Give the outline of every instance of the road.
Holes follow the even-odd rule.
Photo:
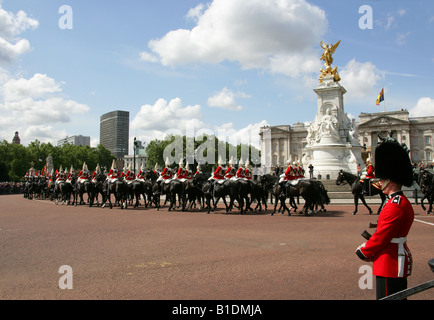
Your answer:
[[[365,263],[356,257],[355,250],[364,240],[360,234],[366,229],[372,233],[375,229],[368,229],[369,223],[375,223],[378,216],[368,214],[367,209],[360,207],[358,215],[351,215],[353,205],[329,204],[326,213],[318,213],[312,216],[253,213],[242,215],[234,213],[226,214],[221,209],[209,214],[195,210],[184,212],[129,207],[128,209],[57,205],[47,200],[27,200],[20,195],[0,196],[0,299],[7,300],[267,300],[375,300],[375,288],[360,289],[359,281],[362,277],[369,278],[370,263]],[[415,206],[416,218],[408,238],[408,244],[413,254],[414,262],[413,274],[409,279],[409,287],[434,279],[434,275],[428,267],[428,260],[434,258],[433,242],[434,216],[425,214],[419,206]],[[415,300],[433,300],[434,289],[409,298]],[[62,266],[69,268],[59,273]]]

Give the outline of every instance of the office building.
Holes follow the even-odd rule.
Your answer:
[[[117,110],[105,114],[101,116],[100,121],[100,144],[106,148],[117,158],[121,158],[128,154],[129,132],[129,112]]]
[[[76,135],[75,136],[67,137],[58,141],[58,146],[61,146],[65,144],[69,144],[77,146],[79,145],[84,146],[89,146],[90,148],[90,136]]]

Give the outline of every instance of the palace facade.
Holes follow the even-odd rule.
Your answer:
[[[367,158],[374,159],[374,152],[379,140],[379,136],[383,138],[389,136],[389,133],[401,143],[405,143],[411,151],[411,160],[415,163],[432,164],[434,159],[434,147],[433,143],[434,121],[434,117],[424,117],[410,118],[408,110],[374,113],[360,113],[358,122],[356,122],[359,142],[362,147],[362,158],[365,162]],[[309,164],[301,162],[307,145],[308,124],[301,123],[297,123],[291,126],[287,125],[265,127],[261,128],[260,134],[261,140],[261,151],[262,167],[268,172],[273,172],[277,165],[286,168],[287,161],[301,163],[306,169]],[[364,164],[360,164],[363,169]]]

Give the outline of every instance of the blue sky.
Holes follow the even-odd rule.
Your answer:
[[[413,117],[434,115],[434,42],[434,1],[376,0],[248,0],[181,0],[146,1],[85,0],[1,0],[0,7],[0,139],[10,141],[18,130],[24,145],[36,139],[57,144],[58,139],[79,134],[90,136],[93,147],[99,143],[99,119],[102,114],[118,109],[130,112],[130,139],[137,138],[146,142],[156,138],[162,139],[167,133],[187,131],[217,133],[221,130],[238,137],[255,136],[260,126],[290,124],[313,121],[317,111],[316,94],[312,91],[318,84],[319,70],[322,66],[320,40],[330,44],[342,40],[333,58],[342,78],[341,83],[348,91],[344,97],[345,111],[356,119],[360,113],[398,110],[405,107]],[[372,29],[360,29],[359,20],[370,17],[358,11],[363,4],[372,8]],[[385,90],[385,105],[376,106],[375,101],[383,86]],[[61,29],[58,20],[72,22],[72,29]],[[69,5],[71,12],[59,11],[61,5]],[[67,12],[73,20],[62,20]]]

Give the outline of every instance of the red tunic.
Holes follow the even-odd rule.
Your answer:
[[[406,244],[406,238],[412,225],[414,218],[414,211],[408,199],[401,193],[391,197],[391,198],[384,207],[381,212],[378,221],[377,230],[361,249],[362,253],[368,258],[373,260],[373,273],[377,276],[392,278],[405,278],[411,274],[412,264],[412,258],[411,253]],[[400,259],[398,256],[399,248],[403,255]],[[398,244],[401,240],[402,245]]]
[[[373,179],[375,178],[374,169],[373,165],[370,164],[368,167],[367,173],[366,176],[367,179]]]
[[[218,166],[214,173],[213,177],[216,179],[220,179],[218,180],[224,179],[223,170],[221,166]]]
[[[161,174],[162,178],[165,180],[172,178],[173,174],[172,175],[172,171],[167,168],[165,168]]]
[[[293,171],[293,169],[290,165],[287,169],[287,170],[285,174],[285,179],[283,180],[294,180],[295,178],[293,174],[292,175]]]
[[[237,177],[240,178],[245,178],[245,176],[243,168],[239,168],[236,174]]]

